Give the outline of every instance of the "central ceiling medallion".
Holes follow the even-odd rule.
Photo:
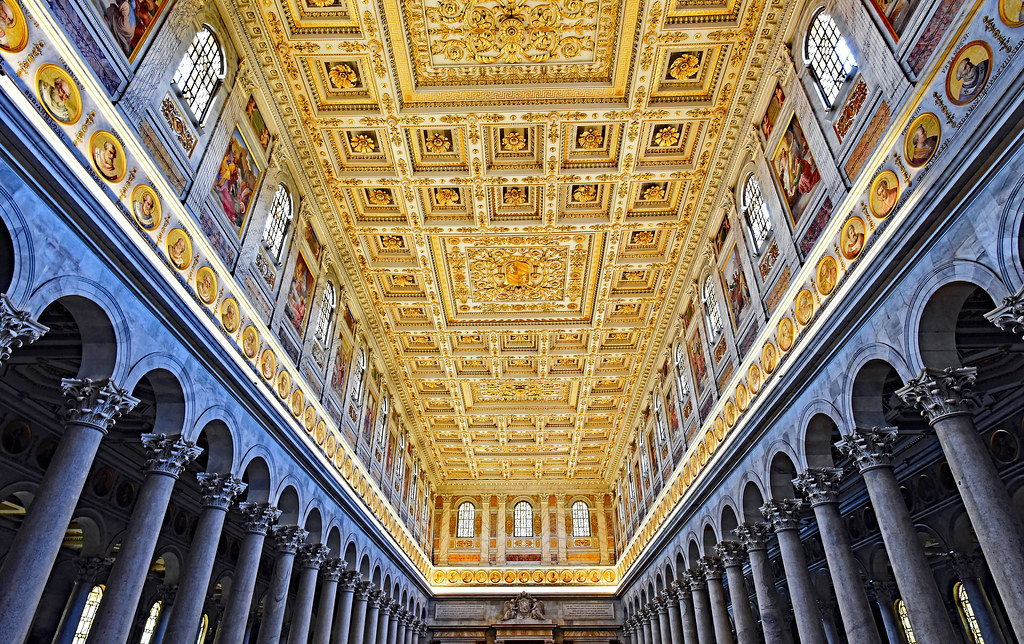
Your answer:
[[[566,268],[568,261],[568,250],[564,248],[532,249],[472,249],[469,253],[469,264],[474,299],[481,301],[551,301],[563,299],[566,283]]]

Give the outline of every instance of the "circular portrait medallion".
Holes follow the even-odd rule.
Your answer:
[[[110,183],[118,183],[124,179],[127,169],[125,155],[122,145],[114,134],[105,130],[96,131],[91,137],[89,144],[90,157],[94,169],[104,180]]]
[[[11,53],[17,53],[24,49],[28,41],[28,27],[24,14],[16,0],[0,0],[0,50]]]
[[[801,326],[807,325],[810,321],[814,312],[814,300],[812,292],[807,289],[803,289],[798,294],[795,303],[795,309],[797,321]]]
[[[865,222],[860,217],[854,216],[849,219],[845,224],[842,230],[840,244],[842,254],[844,258],[851,261],[857,258],[863,249],[866,241],[866,229]]]
[[[326,439],[325,452],[328,458],[333,458],[336,452],[337,446],[337,441],[334,435],[330,434]]]
[[[737,418],[737,411],[736,406],[732,400],[731,400],[726,403],[724,410],[724,416],[727,426],[731,428],[735,425]]]
[[[207,266],[201,266],[196,273],[195,282],[196,294],[203,303],[209,305],[215,301],[217,294],[217,278],[215,273],[211,267]]]
[[[721,438],[725,436],[726,425],[725,421],[722,416],[718,416],[715,420],[713,425],[714,429],[714,436]]]
[[[270,381],[274,378],[276,367],[276,357],[271,349],[265,349],[260,360],[260,366],[261,374],[265,380]]]
[[[303,416],[303,425],[307,432],[313,432],[316,420],[316,412],[312,405],[306,407]]]
[[[819,261],[817,268],[817,287],[819,292],[824,296],[831,294],[835,288],[838,278],[838,264],[835,258],[831,255],[827,255]]]
[[[48,114],[57,121],[66,125],[71,125],[77,122],[81,115],[82,109],[81,96],[77,85],[67,71],[55,64],[45,64],[40,67],[36,75],[36,86],[38,99]]]
[[[707,463],[708,457],[708,451],[705,443],[701,443],[698,448],[697,452],[697,456],[701,469]]]
[[[220,313],[222,325],[226,332],[233,335],[238,329],[240,318],[237,302],[232,298],[225,298],[222,302],[220,308]]]
[[[714,432],[710,431],[706,435],[705,441],[708,451],[709,456],[714,454],[715,451],[720,442],[719,438]],[[724,438],[724,431],[723,436]]]
[[[980,40],[976,40],[963,46],[956,54],[952,60],[946,78],[946,90],[949,100],[956,105],[965,105],[971,102],[981,94],[990,76],[992,69],[992,53],[988,44]]]
[[[792,321],[789,317],[783,317],[780,321],[777,327],[777,335],[778,347],[782,352],[786,352],[792,347],[795,336],[795,327]]]
[[[277,375],[276,386],[276,391],[279,397],[283,400],[287,400],[291,386],[290,375],[287,370],[283,370]]]
[[[132,214],[138,225],[147,231],[153,231],[160,225],[162,218],[161,202],[155,190],[147,184],[140,184],[132,191]]]
[[[778,356],[776,346],[770,342],[765,344],[762,350],[762,368],[766,374],[771,374],[777,365],[778,361]]]
[[[871,185],[869,195],[869,207],[871,214],[880,219],[884,219],[892,213],[895,208],[900,196],[900,186],[898,178],[892,170],[885,170],[874,179]]]
[[[295,417],[297,418],[301,417],[303,411],[304,397],[301,389],[296,389],[291,393],[290,404],[290,410]]]
[[[321,420],[316,426],[315,430],[314,435],[315,440],[318,445],[323,445],[326,438],[327,430],[325,422]]]
[[[924,166],[931,160],[935,153],[941,137],[941,123],[935,114],[928,112],[918,116],[912,122],[905,135],[904,148],[904,155],[908,165],[917,168]]]
[[[751,393],[756,394],[763,383],[763,375],[759,366],[755,363],[748,369],[748,383]]]
[[[1000,17],[1004,23],[1011,27],[1015,28],[1024,25],[1024,2],[1021,0],[1000,0],[999,7],[999,11]]]
[[[192,262],[192,247],[190,239],[185,231],[179,228],[175,228],[169,232],[165,242],[169,261],[174,267],[180,271],[184,271],[188,269]]]
[[[256,357],[260,344],[258,334],[254,326],[249,325],[242,331],[241,345],[242,351],[246,358],[251,360]]]

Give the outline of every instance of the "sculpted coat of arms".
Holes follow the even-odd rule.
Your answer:
[[[522,619],[528,619],[541,620],[545,619],[543,602],[532,597],[524,591],[515,597],[509,599],[505,602],[501,620]]]

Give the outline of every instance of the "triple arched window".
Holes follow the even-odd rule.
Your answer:
[[[104,594],[104,586],[100,585],[93,586],[88,595],[71,644],[84,644],[88,638],[97,612]]]
[[[589,507],[586,502],[580,500],[573,503],[571,508],[572,524],[572,537],[591,537],[590,514]]]
[[[761,187],[752,173],[745,181],[742,192],[742,203],[744,215],[753,245],[755,254],[759,252],[772,231],[772,226],[769,211],[765,202]]]
[[[703,283],[701,294],[708,334],[710,339],[715,339],[722,330],[722,319],[719,304],[716,295],[714,285],[713,276],[709,273]]]
[[[458,509],[456,535],[457,538],[473,538],[475,535],[475,506],[469,502],[463,502]]]
[[[188,50],[180,62],[173,79],[173,84],[184,100],[197,123],[204,122],[216,91],[225,74],[223,52],[214,32],[207,24],[194,37]]]
[[[513,513],[514,517],[514,524],[513,537],[534,537],[533,522],[533,507],[528,501],[521,501],[515,504]]]
[[[284,184],[280,184],[274,196],[270,211],[265,224],[262,242],[275,263],[280,261],[286,235],[293,217],[292,202],[289,191]]]
[[[320,310],[315,329],[315,338],[322,346],[326,347],[328,343],[331,331],[332,324],[337,306],[337,297],[336,290],[331,282],[327,282],[322,293]]]
[[[853,53],[832,17],[820,9],[814,18],[808,31],[805,47],[805,55],[826,105],[832,108],[843,85],[853,72],[857,65]]]

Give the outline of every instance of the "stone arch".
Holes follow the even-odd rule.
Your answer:
[[[675,555],[676,580],[681,580],[687,569],[685,558],[681,549],[677,549]]]
[[[305,543],[316,544],[321,544],[324,537],[324,533],[323,518],[319,508],[314,506],[307,511],[303,526],[305,530],[309,533]]]
[[[147,397],[152,397],[153,414],[147,414],[152,433],[174,436],[183,434],[194,395],[190,380],[177,360],[167,354],[151,354],[136,363],[126,377],[123,387],[140,400],[140,404],[126,415],[139,415],[143,413]],[[141,393],[148,392],[150,396]]]
[[[371,567],[370,560],[368,555],[364,554],[360,562],[358,570],[362,580],[365,581],[369,581],[370,579]],[[351,547],[355,544],[350,544]]]
[[[234,472],[235,456],[235,442],[230,425],[216,416],[203,424],[201,429],[195,437],[195,444],[203,449],[203,453],[197,458],[196,463],[203,471],[219,474],[228,474]],[[200,422],[204,421],[210,414],[205,413],[200,417]]]
[[[0,293],[5,293],[10,297],[13,304],[20,304],[25,291],[34,280],[35,267],[32,237],[27,221],[18,204],[4,185],[0,184],[0,252]]]
[[[346,545],[342,556],[346,563],[346,568],[349,570],[357,570],[357,550],[354,542],[349,541]]]
[[[79,554],[84,557],[101,556],[107,552],[107,545],[110,540],[105,523],[100,513],[90,509],[79,509],[71,521],[82,530],[82,548]]]
[[[341,558],[343,554],[340,530],[336,525],[330,525],[327,530],[327,535],[325,544],[330,550],[330,556],[334,558]]]
[[[1001,278],[1005,284],[1019,288],[1024,282],[1024,177],[1021,177],[1010,193],[1002,211],[998,228],[997,261]]]
[[[277,498],[276,506],[281,510],[281,515],[278,521],[278,525],[298,525],[300,518],[300,511],[301,505],[298,490],[293,485],[289,484],[282,488]]]
[[[710,556],[714,554],[714,547],[719,541],[718,536],[715,531],[713,523],[711,521],[707,521],[704,526],[702,536],[703,556]]]
[[[742,503],[741,508],[742,518],[744,523],[758,523],[764,519],[759,509],[765,504],[765,497],[759,484],[754,480],[750,480],[743,486],[742,495]]]
[[[260,503],[268,503],[270,499],[272,486],[272,475],[266,460],[261,456],[253,455],[248,457],[242,469],[242,480],[247,484],[246,495],[246,501]]]
[[[158,549],[158,554],[154,558],[152,568],[156,567],[157,562],[163,559],[163,565],[162,584],[169,586],[177,585],[180,576],[183,559],[180,552],[170,546],[163,549]]]
[[[731,502],[727,502],[722,508],[720,516],[720,533],[722,541],[735,540],[732,531],[738,527],[739,523],[736,511],[734,510]]]
[[[770,461],[768,477],[772,499],[780,500],[796,497],[796,492],[792,482],[797,473],[795,462],[791,455],[780,450],[774,454]]]
[[[833,467],[836,460],[833,456],[834,437],[839,435],[837,419],[828,413],[818,411],[806,422],[803,442],[804,452],[804,461],[808,467]]]

